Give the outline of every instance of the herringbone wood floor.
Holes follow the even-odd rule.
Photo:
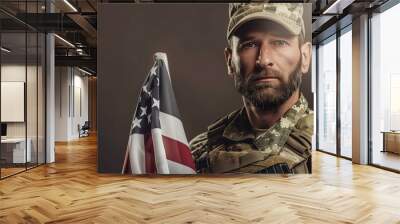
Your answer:
[[[58,144],[56,148],[57,163],[40,167],[7,179],[0,181],[0,223],[179,223],[386,223],[400,223],[400,175],[368,166],[352,165],[350,161],[345,160],[321,153],[315,152],[313,163],[314,173],[310,175],[285,176],[269,176],[181,177],[138,177],[114,175],[104,175],[96,173],[96,139],[91,137],[66,144]]]

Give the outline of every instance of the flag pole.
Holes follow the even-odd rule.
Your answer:
[[[127,144],[125,156],[123,165],[122,170],[122,174],[125,174],[128,160],[129,153],[130,143],[131,142],[130,139],[131,137],[129,136],[128,144]]]

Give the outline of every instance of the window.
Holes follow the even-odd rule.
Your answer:
[[[382,166],[393,169],[400,170],[400,155],[395,152],[400,153],[400,123],[400,102],[399,98],[400,94],[400,65],[399,61],[400,43],[398,39],[400,32],[397,28],[400,20],[400,4],[399,4],[379,14],[375,14],[371,19],[371,97],[370,102],[371,106],[370,117],[371,122],[372,160],[373,164]],[[387,136],[392,136],[390,141]],[[395,146],[389,149],[389,145]]]
[[[336,153],[336,89],[336,36],[333,36],[323,43],[319,45],[318,52],[318,84],[317,99],[318,103],[317,107],[318,113],[317,112],[318,120],[317,118],[318,126],[317,140],[318,142],[317,149],[332,153]]]
[[[351,25],[342,31],[340,38],[340,154],[345,157],[352,158],[352,38]]]

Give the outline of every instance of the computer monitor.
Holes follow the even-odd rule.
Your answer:
[[[1,123],[1,135],[2,137],[5,136],[3,137],[7,136],[7,124],[5,123]]]

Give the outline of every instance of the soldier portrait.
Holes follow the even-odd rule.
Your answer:
[[[290,174],[311,173],[311,150],[313,130],[313,113],[300,89],[303,76],[308,73],[311,65],[312,45],[305,38],[305,28],[303,16],[303,4],[295,3],[230,3],[229,8],[229,19],[226,36],[227,45],[224,51],[228,76],[233,80],[233,86],[240,94],[243,106],[209,124],[207,130],[199,134],[190,141],[190,147],[195,163],[197,173],[262,173],[269,174],[284,173]]]

